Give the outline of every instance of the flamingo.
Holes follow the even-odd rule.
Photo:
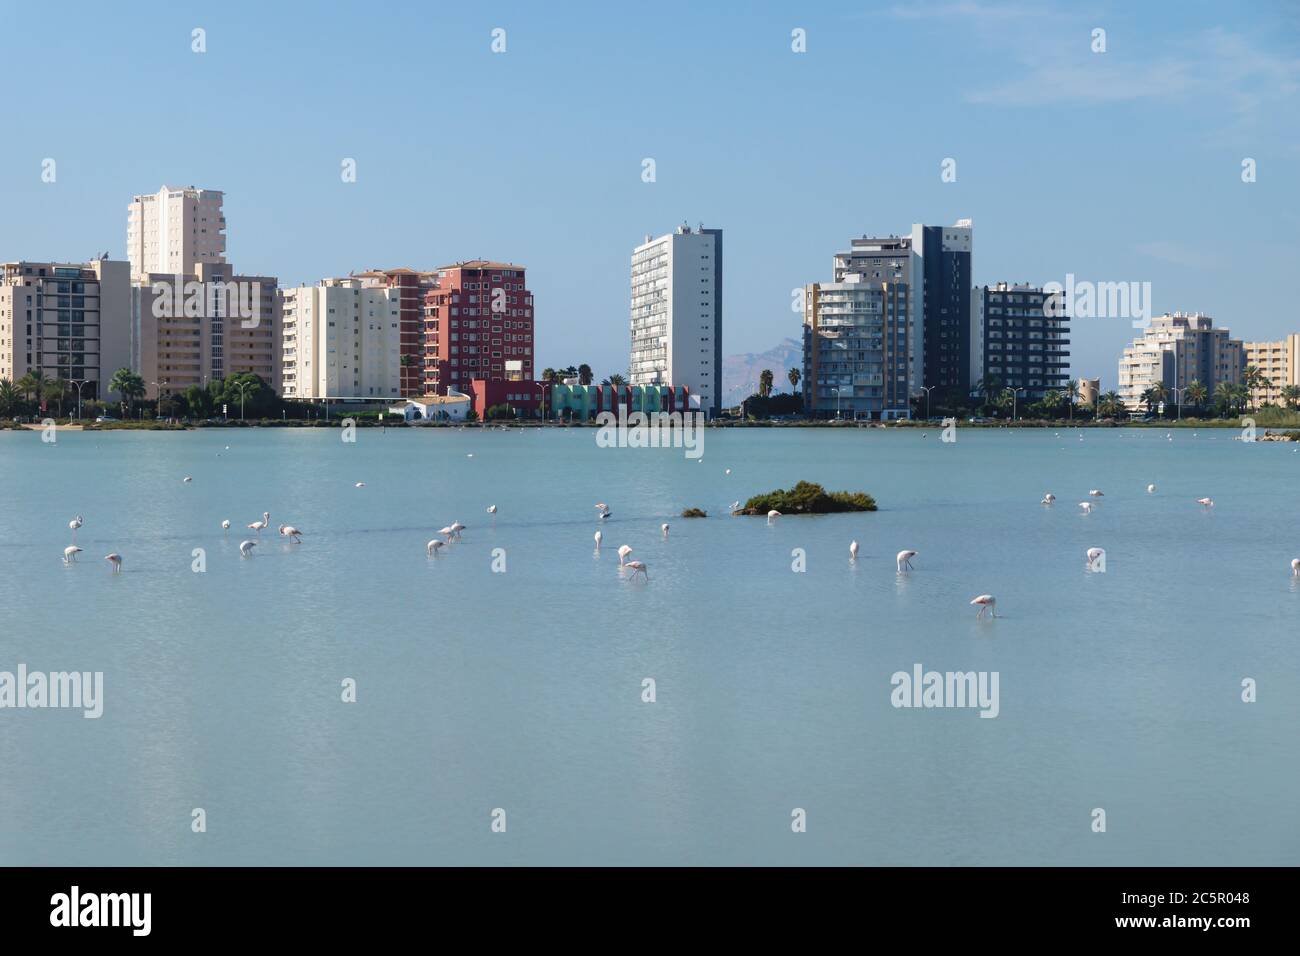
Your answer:
[[[438,530],[438,533],[444,536],[449,544],[455,533],[453,527],[449,526],[446,526]]]
[[[240,543],[239,548],[242,557],[246,557],[250,556],[254,547],[257,545],[257,541],[253,540],[245,540]]]
[[[727,468],[724,473],[727,475],[731,475],[731,469]]]
[[[595,547],[598,552],[600,549],[603,536],[601,531],[597,530],[594,534]]]
[[[255,531],[260,538],[260,532],[269,526],[269,512],[264,512],[261,521],[256,521],[247,525],[247,528]]]
[[[1147,489],[1147,494],[1154,494],[1156,490],[1156,486],[1153,482],[1152,484],[1148,484]]]
[[[1300,575],[1300,558],[1294,558],[1291,562],[1291,567],[1293,576]]]
[[[428,556],[432,556],[445,546],[445,542],[438,539],[431,539],[426,545],[426,553]]]
[[[461,531],[465,530],[466,526],[455,520],[450,527],[451,532],[454,537],[458,539],[461,537]]]
[[[1104,561],[1105,552],[1104,549],[1093,547],[1086,550],[1086,566],[1088,570],[1097,570],[1100,562]]]
[[[851,561],[856,561],[858,554],[859,548],[858,541],[854,540],[850,542],[849,550]]]
[[[1197,503],[1207,508],[1210,508],[1214,506],[1214,502],[1212,498],[1208,497],[1197,498]]]
[[[183,479],[183,483],[192,483],[193,479],[191,476],[185,476]]]
[[[354,487],[358,489],[366,487],[366,482],[356,482]]]
[[[1094,497],[1100,497],[1104,496],[1104,492],[1097,489],[1093,489],[1088,492],[1089,496]]]
[[[1056,496],[1049,492],[1044,495],[1041,501],[1041,504],[1046,505],[1050,505],[1054,503]]]
[[[626,563],[625,559],[632,553],[633,549],[627,545],[623,545],[618,548],[619,562],[621,566]]]
[[[1092,509],[1092,504],[1088,502],[1080,502],[1078,506],[1082,509],[1084,514],[1090,514]]]
[[[72,538],[74,542],[77,529],[81,527],[84,522],[81,515],[78,515],[68,523],[72,533]]]
[[[767,514],[768,521],[771,522],[776,518],[781,516],[781,512],[775,509],[771,509]]]
[[[113,567],[113,573],[121,573],[122,558],[120,554],[114,552],[105,556],[105,560],[110,562]]]
[[[996,598],[990,594],[983,594],[975,598],[968,603],[973,606],[979,606],[980,610],[977,614],[977,619],[983,618],[986,611],[991,612],[991,616],[996,618]]]
[[[669,534],[669,524],[664,522],[661,526],[662,535],[666,538]]]
[[[231,523],[229,519],[224,519],[221,523],[222,531],[227,531],[231,528]]]
[[[70,564],[75,562],[75,554],[82,552],[83,549],[74,545],[64,548],[63,559],[65,564]]]
[[[740,509],[740,502],[737,500],[732,503],[729,510],[734,513]]]
[[[295,542],[300,542],[301,538],[301,532],[296,527],[282,524],[278,529],[281,536],[290,538]]]
[[[486,512],[489,514],[495,514],[497,511],[497,505],[491,505],[487,507]]]
[[[645,564],[638,560],[628,561],[626,567],[631,569],[632,573],[631,577],[634,579],[637,573],[643,574],[648,582],[648,572]]]
[[[911,563],[911,558],[916,557],[919,553],[914,550],[901,550],[896,556],[896,567],[898,572],[914,569]]]

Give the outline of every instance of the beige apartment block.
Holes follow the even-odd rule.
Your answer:
[[[1231,338],[1229,329],[1215,327],[1211,318],[1201,313],[1187,314],[1175,311],[1153,318],[1143,335],[1123,350],[1118,369],[1119,395],[1130,412],[1143,409],[1142,392],[1160,382],[1169,393],[1167,401],[1178,402],[1178,394],[1172,390],[1186,388],[1194,379],[1204,385],[1211,397],[1220,383],[1239,383],[1244,365],[1242,342]]]
[[[215,265],[225,263],[226,241],[222,191],[184,187],[163,186],[157,193],[135,196],[128,208],[127,246],[132,276],[137,278],[147,274],[191,274],[198,264]]]
[[[0,265],[0,378],[17,382],[30,371],[38,370],[47,378],[71,382],[68,394],[74,396],[79,388],[82,399],[108,398],[107,385],[116,369],[130,365],[131,289],[128,262],[99,259],[87,263],[11,262]]]
[[[1252,390],[1251,403],[1257,407],[1265,403],[1283,405],[1282,389],[1289,385],[1300,385],[1300,334],[1292,333],[1281,340],[1261,342],[1246,342],[1243,346],[1246,366],[1256,366],[1270,382],[1269,386]]]
[[[396,399],[402,394],[402,289],[364,277],[326,279],[317,285],[281,289],[283,397],[303,400]]]
[[[230,264],[197,263],[189,274],[145,274],[137,277],[132,296],[132,364],[146,380],[149,397],[181,391],[238,373],[253,372],[281,392],[281,325],[276,277],[235,275]]]

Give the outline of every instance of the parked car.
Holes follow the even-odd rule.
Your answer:
[[[110,416],[104,415],[96,418],[95,421],[97,424],[102,423],[109,423],[116,422],[117,419]]]

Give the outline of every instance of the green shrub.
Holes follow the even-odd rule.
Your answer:
[[[707,517],[707,513],[703,510],[698,508],[686,508],[681,513],[681,518],[703,518]]]
[[[801,480],[789,491],[781,489],[752,497],[746,503],[739,513],[749,515],[765,515],[771,510],[777,510],[784,514],[820,514],[873,511],[877,510],[876,502],[870,495],[860,492],[826,492],[821,485]]]

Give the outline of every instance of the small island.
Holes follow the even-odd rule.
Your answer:
[[[681,518],[703,518],[707,517],[707,512],[699,508],[685,508],[681,513]]]
[[[742,508],[734,512],[735,515],[766,516],[774,509],[784,515],[805,514],[825,514],[849,512],[868,512],[877,510],[877,505],[873,497],[863,492],[828,492],[819,484],[801,481],[789,490],[777,489],[771,492],[751,497]]]

